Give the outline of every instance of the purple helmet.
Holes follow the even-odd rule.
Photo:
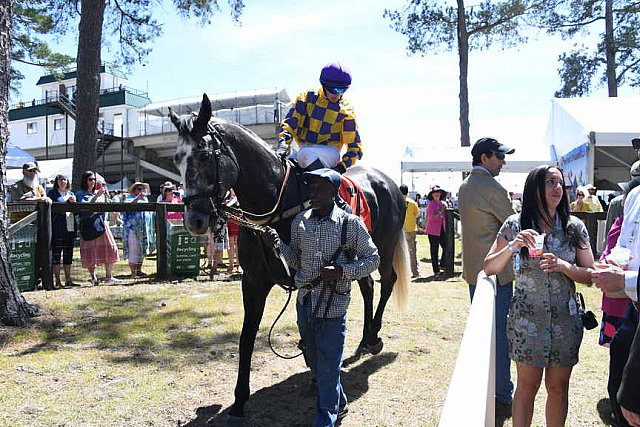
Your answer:
[[[324,86],[332,88],[348,89],[351,83],[351,72],[347,67],[336,61],[329,63],[323,67],[320,76],[320,83]]]

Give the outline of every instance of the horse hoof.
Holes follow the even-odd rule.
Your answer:
[[[225,427],[242,427],[246,425],[245,422],[245,417],[240,417],[232,415],[227,415],[225,422]]]
[[[363,344],[360,344],[357,348],[355,354],[357,356],[362,356],[369,353],[369,349],[367,345]]]
[[[372,355],[376,355],[382,351],[383,347],[383,343],[382,339],[378,339],[378,340],[375,344],[371,345],[368,345],[368,350]]]

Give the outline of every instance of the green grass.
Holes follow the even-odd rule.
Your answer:
[[[87,287],[50,292],[39,291],[24,294],[27,299],[41,306],[47,314],[37,318],[29,329],[0,328],[0,401],[3,407],[0,426],[79,426],[150,426],[203,425],[211,418],[214,426],[223,422],[220,414],[232,404],[237,369],[239,336],[242,325],[242,299],[239,282],[204,282],[191,279],[166,283]],[[469,308],[467,284],[455,277],[444,281],[413,283],[408,307],[402,312],[390,305],[386,311],[381,336],[386,343],[382,354],[356,359],[351,357],[360,339],[362,327],[362,304],[359,292],[355,287],[349,314],[344,381],[352,409],[342,426],[437,426]],[[313,415],[314,399],[302,393],[308,378],[302,359],[284,360],[273,355],[267,346],[267,331],[286,299],[286,294],[277,287],[270,294],[256,344],[252,367],[251,397],[246,408],[250,426],[310,425]],[[585,332],[580,360],[572,375],[568,426],[604,426],[597,411],[598,402],[606,396],[607,351],[597,345],[597,331]],[[297,333],[292,305],[275,328],[274,345],[282,354],[296,354]],[[540,390],[533,425],[544,426],[544,393]],[[588,306],[599,314],[598,289],[584,288]],[[428,247],[426,236],[419,236],[419,257],[427,257]],[[430,276],[430,263],[420,263],[423,276]]]

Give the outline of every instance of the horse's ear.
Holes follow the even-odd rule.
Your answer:
[[[171,121],[178,130],[180,130],[180,119],[178,115],[173,111],[171,107],[168,107],[169,111],[168,117],[169,116]]]
[[[197,133],[206,133],[209,121],[212,115],[212,110],[211,103],[206,93],[204,93],[200,109],[198,116],[193,125],[193,131]]]

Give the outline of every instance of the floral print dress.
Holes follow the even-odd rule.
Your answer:
[[[511,359],[523,365],[537,367],[570,367],[577,364],[580,346],[583,334],[583,324],[577,309],[575,298],[575,283],[563,273],[546,273],[539,268],[540,258],[530,258],[517,253],[514,260],[515,284],[507,321],[507,334]],[[572,264],[576,264],[576,248],[571,245],[558,219],[553,230],[545,236],[544,252],[551,252],[559,258]],[[498,234],[511,242],[520,230],[520,214],[514,214],[507,218]],[[568,225],[574,227],[588,245],[589,240],[586,228],[578,218],[570,216]]]

